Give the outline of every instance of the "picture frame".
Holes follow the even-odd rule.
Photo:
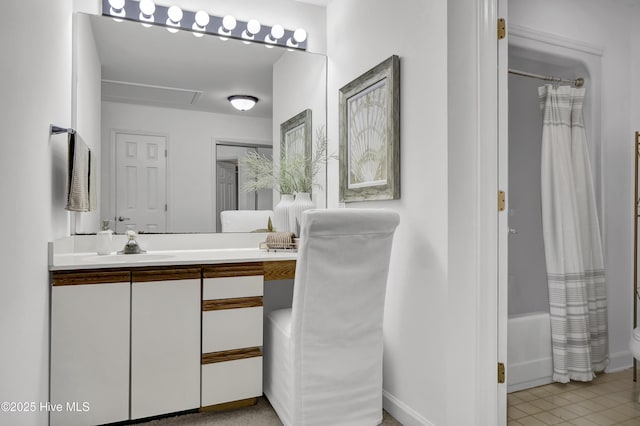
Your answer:
[[[340,180],[339,197],[341,203],[372,200],[391,200],[400,198],[400,62],[398,56],[393,55],[344,86],[339,91],[339,172]]]
[[[300,156],[306,159],[305,170],[305,174],[310,182],[311,178],[312,139],[312,113],[311,109],[306,109],[284,122],[280,126],[280,158],[282,164],[296,156]]]

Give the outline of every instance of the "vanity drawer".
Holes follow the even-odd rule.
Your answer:
[[[263,276],[257,276],[228,277],[216,278],[205,278],[203,281],[203,300],[220,299],[234,298],[256,296],[263,296]]]
[[[262,396],[262,356],[253,357],[229,361],[211,363],[202,365],[202,377],[201,384],[202,388],[201,397],[201,403],[202,407],[218,404],[250,398]]]
[[[202,352],[206,353],[258,346],[262,346],[263,322],[263,306],[256,307],[205,311],[202,314]]]

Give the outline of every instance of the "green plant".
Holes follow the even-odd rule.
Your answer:
[[[242,190],[250,192],[266,188],[276,189],[281,194],[292,194],[296,192],[312,192],[314,178],[326,163],[328,158],[327,151],[328,142],[323,126],[316,131],[315,143],[310,156],[301,154],[286,158],[281,158],[279,162],[275,162],[269,157],[261,153],[251,151],[240,161],[240,165],[245,169],[248,176],[247,181],[242,185]]]

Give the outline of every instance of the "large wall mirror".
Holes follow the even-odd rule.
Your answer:
[[[280,125],[304,109],[312,111],[314,133],[326,125],[326,56],[231,40],[208,35],[196,37],[190,32],[169,33],[164,27],[146,27],[134,22],[115,22],[112,18],[77,13],[74,22],[74,65],[75,113],[78,135],[100,154],[99,175],[100,212],[92,219],[96,225],[106,219],[118,233],[128,228],[144,232],[176,233],[215,232],[220,229],[216,166],[223,162],[230,167],[237,166],[245,149],[217,148],[233,146],[262,147],[272,149],[273,158],[280,158]],[[227,100],[230,95],[251,95],[260,99],[254,108],[243,112],[235,110]],[[313,197],[317,207],[326,207],[326,171],[315,177]],[[279,199],[279,194],[259,194],[260,202],[252,204],[257,209],[270,209]],[[258,198],[258,194],[244,194],[238,185],[238,200]],[[154,212],[148,225],[144,217],[150,207]],[[236,208],[252,208],[245,203]]]

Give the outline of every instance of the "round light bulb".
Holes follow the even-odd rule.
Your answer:
[[[174,5],[168,8],[168,16],[172,23],[177,24],[182,20],[183,16],[183,12],[180,7]]]
[[[247,24],[247,28],[248,32],[254,35],[260,32],[261,26],[258,20],[254,19],[250,19]]]
[[[271,32],[271,37],[276,40],[281,39],[284,35],[284,28],[280,25],[277,24],[272,27]]]
[[[301,28],[294,30],[294,34],[293,36],[294,40],[298,43],[301,43],[305,41],[307,37],[307,34],[305,30]]]
[[[126,11],[124,7],[124,1],[112,0],[110,0],[110,4],[112,4],[110,8],[109,15],[113,16],[113,20],[117,22],[121,22],[124,20],[119,18],[121,18],[127,17],[126,16]],[[115,4],[115,7],[112,5]]]
[[[199,27],[203,28],[207,26],[209,24],[210,20],[209,14],[207,12],[200,10],[195,15],[195,22]]]
[[[144,15],[149,16],[153,15],[155,11],[155,5],[153,1],[151,0],[141,0],[139,6],[140,10]]]
[[[222,23],[225,30],[230,31],[236,28],[237,22],[235,17],[231,15],[226,15],[223,19]]]
[[[115,10],[119,10],[123,8],[125,4],[125,0],[109,0],[109,5]]]

